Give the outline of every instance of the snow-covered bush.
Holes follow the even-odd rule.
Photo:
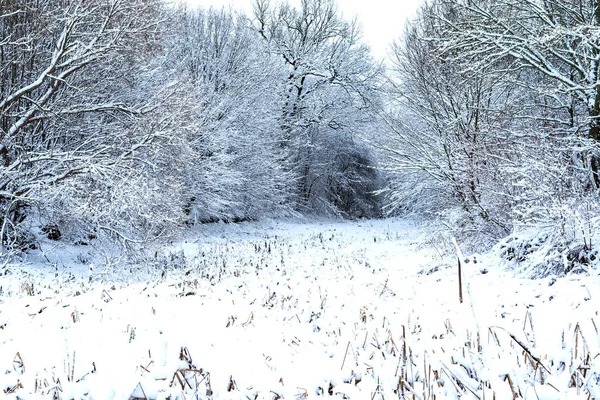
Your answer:
[[[551,275],[562,275],[566,273],[576,273],[596,271],[598,267],[599,249],[597,244],[600,239],[600,207],[594,194],[581,198],[569,197],[560,201],[550,202],[549,206],[537,211],[546,213],[543,218],[539,215],[535,221],[525,226],[517,227],[514,233],[501,241],[497,246],[496,251],[516,268],[520,269],[533,276],[540,277]]]

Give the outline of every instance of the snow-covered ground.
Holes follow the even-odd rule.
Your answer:
[[[507,269],[494,254],[469,256],[463,261],[464,303],[459,303],[456,254],[425,226],[406,220],[296,223],[277,222],[212,225],[188,240],[174,244],[146,265],[114,268],[107,272],[87,268],[85,257],[70,250],[61,257],[79,267],[7,266],[0,274],[0,398],[23,399],[297,399],[327,397],[352,399],[515,398],[537,399],[600,398],[599,338],[600,278],[586,275],[530,280]]]

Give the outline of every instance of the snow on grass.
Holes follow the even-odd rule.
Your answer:
[[[430,246],[436,242],[427,229],[409,221],[385,220],[364,222],[278,223],[214,225],[192,238],[173,245],[147,266],[135,266],[108,273],[37,267],[11,266],[2,271],[0,306],[0,398],[41,399],[204,399],[288,399],[326,397],[357,399],[392,398],[522,398],[531,399],[596,398],[600,396],[598,362],[600,352],[599,317],[600,283],[595,275],[529,280],[504,270],[494,255],[470,256],[464,261],[465,303],[459,304],[456,256],[442,257]]]

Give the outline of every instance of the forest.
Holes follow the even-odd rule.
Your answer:
[[[228,9],[192,9],[153,0],[2,0],[0,7],[0,250],[5,261],[37,248],[40,239],[129,250],[171,238],[193,225],[308,216],[365,219],[412,214],[439,223],[471,249],[484,249],[503,242],[507,258],[524,259],[536,251],[544,252],[539,275],[585,269],[596,259],[600,175],[600,8],[596,0],[431,0],[424,3],[401,37],[390,44],[389,60],[375,60],[361,35],[359,20],[343,14],[334,0],[302,0],[300,6],[257,0],[248,16]],[[535,235],[519,234],[533,228]]]
[[[600,399],[600,260],[600,0],[426,0],[392,44],[386,59],[374,58],[356,17],[344,14],[342,0],[256,0],[247,14],[228,8],[192,8],[159,0],[0,0],[0,398],[69,400],[310,399],[582,399]]]

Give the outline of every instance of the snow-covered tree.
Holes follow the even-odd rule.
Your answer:
[[[594,1],[433,0],[422,6],[420,14],[394,48],[395,78],[391,89],[393,112],[388,115],[388,122],[395,135],[386,145],[391,155],[388,167],[397,175],[392,178],[392,206],[431,211],[437,215],[459,205],[469,224],[451,226],[472,228],[479,235],[482,231],[493,234],[493,240],[525,225],[545,230],[540,239],[554,254],[555,271],[570,269],[555,260],[590,259],[593,238],[600,226],[593,210],[598,210],[598,170],[599,166],[598,109],[600,94],[598,46],[598,3]]]
[[[451,0],[443,2],[461,17],[455,20],[439,17],[438,22],[445,32],[441,45],[446,57],[456,57],[470,64],[470,69],[477,70],[492,65],[510,71],[518,84],[544,97],[544,101],[551,109],[550,114],[546,114],[549,123],[570,126],[569,134],[579,142],[573,145],[583,150],[580,155],[581,163],[589,171],[588,188],[598,189],[600,185],[600,155],[598,151],[600,136],[600,7],[599,1],[579,0],[529,0],[473,1]],[[530,70],[544,78],[521,80],[515,71]],[[523,77],[532,77],[524,73]]]
[[[78,232],[94,236],[104,235],[130,237],[134,225],[152,225],[156,227],[140,234],[144,236],[157,234],[165,228],[161,224],[176,218],[173,209],[164,210],[172,216],[164,219],[165,213],[129,213],[119,209],[118,204],[144,203],[150,198],[130,181],[128,190],[122,185],[124,177],[163,176],[151,170],[168,161],[155,161],[158,154],[173,147],[172,132],[182,128],[172,121],[185,113],[174,99],[179,88],[164,74],[160,78],[161,65],[150,61],[160,53],[160,15],[165,13],[160,1],[135,0],[43,1],[4,1],[0,10],[0,155],[2,162],[0,173],[0,205],[2,220],[0,234],[4,248],[21,247],[27,242],[27,236],[39,226],[60,225],[68,218],[80,225]],[[142,207],[158,210],[167,203],[156,193],[152,201]],[[137,194],[129,198],[116,194],[123,191]],[[102,208],[103,201],[112,207]]]
[[[247,18],[222,9],[185,11],[180,17],[178,39],[171,53],[171,59],[180,60],[180,74],[191,82],[193,93],[199,106],[199,125],[201,129],[190,141],[197,156],[187,174],[186,186],[192,221],[252,219],[267,215],[273,216],[286,211],[288,174],[282,170],[280,162],[281,150],[277,142],[277,82],[282,70],[268,53],[264,51]]]
[[[451,18],[449,10],[438,6],[423,6],[418,17],[408,24],[403,37],[393,45],[393,83],[390,90],[394,105],[388,113],[388,123],[394,134],[390,142],[384,145],[389,157],[388,169],[392,172],[390,209],[406,209],[433,212],[455,208],[460,209],[470,222],[468,229],[485,224],[496,236],[499,232],[506,233],[510,225],[507,212],[511,189],[509,183],[502,179],[501,168],[513,158],[508,151],[510,135],[506,133],[507,119],[511,114],[515,94],[498,76],[494,70],[482,69],[475,73],[461,70],[459,63],[441,57],[441,49],[437,42],[430,40],[443,34],[435,23],[432,13]]]
[[[369,47],[361,43],[358,22],[345,20],[333,0],[302,0],[298,9],[287,3],[272,5],[266,0],[257,0],[254,11],[256,29],[271,53],[277,55],[285,68],[286,74],[282,81],[280,115],[281,134],[280,143],[285,152],[285,169],[294,173],[296,183],[294,192],[299,208],[313,212],[330,212],[356,216],[376,215],[378,211],[372,192],[379,184],[372,168],[373,160],[361,138],[377,125],[373,110],[378,104],[378,90],[382,69],[371,57]]]

